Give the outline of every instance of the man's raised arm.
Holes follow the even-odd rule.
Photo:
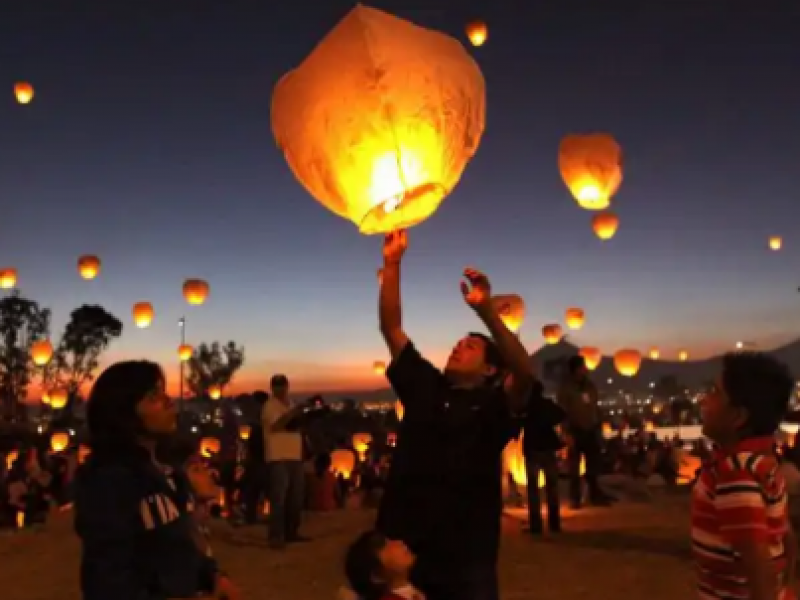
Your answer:
[[[407,245],[407,237],[404,229],[387,234],[384,241],[383,252],[384,263],[380,276],[379,305],[379,323],[380,329],[393,359],[398,357],[408,342],[408,338],[402,327],[402,310],[400,290],[400,269],[402,257]]]

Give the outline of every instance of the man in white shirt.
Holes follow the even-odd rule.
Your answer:
[[[263,406],[261,418],[264,436],[265,459],[269,473],[269,488],[270,512],[268,522],[270,547],[281,550],[288,543],[306,541],[299,533],[304,497],[303,437],[299,431],[286,429],[293,419],[301,414],[302,406],[291,407],[288,399],[289,383],[285,375],[278,374],[273,376],[271,380],[272,397]]]

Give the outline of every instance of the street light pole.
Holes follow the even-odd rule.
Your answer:
[[[183,412],[184,390],[184,362],[183,358],[179,356],[179,397],[178,410],[179,414]],[[181,317],[178,322],[180,329],[180,342],[181,346],[185,345],[185,337],[186,321],[185,317]]]

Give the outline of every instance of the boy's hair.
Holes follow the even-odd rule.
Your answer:
[[[378,554],[386,542],[385,536],[377,531],[373,530],[361,534],[349,547],[345,556],[345,574],[352,590],[363,600],[378,600],[385,591],[385,586],[376,578],[380,576],[382,566]]]
[[[788,409],[790,399],[795,387],[795,381],[786,365],[766,354],[754,352],[727,353],[723,358],[721,381],[724,391],[732,405],[745,408],[749,414],[745,427],[747,434],[754,436],[773,435]]]
[[[488,383],[494,384],[500,381],[505,377],[507,366],[496,344],[492,338],[485,334],[477,332],[470,332],[467,336],[481,339],[484,343],[485,347],[484,354],[484,361],[490,366],[496,368],[496,374],[488,378]]]

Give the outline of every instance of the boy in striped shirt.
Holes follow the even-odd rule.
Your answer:
[[[795,383],[786,366],[766,354],[754,353],[733,353],[723,357],[722,371],[716,383],[701,401],[703,433],[717,445],[714,456],[703,468],[693,493],[692,514],[692,543],[698,575],[699,597],[704,600],[794,600],[793,590],[796,542],[789,523],[786,487],[773,450],[774,434],[786,411]]]

